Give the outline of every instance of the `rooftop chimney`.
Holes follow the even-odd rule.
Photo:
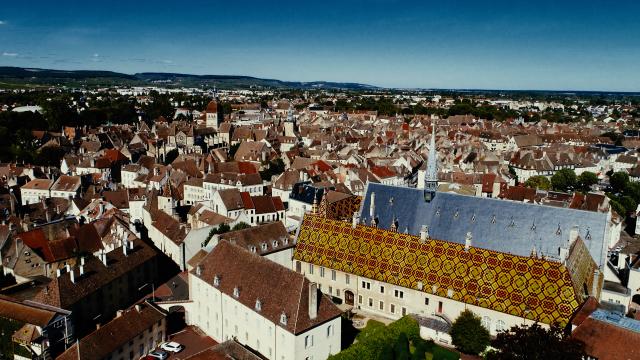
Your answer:
[[[571,229],[569,233],[569,245],[573,244],[577,239],[579,235],[579,227],[576,225],[574,225]]]
[[[469,251],[470,247],[472,246],[472,236],[471,232],[467,232],[465,238],[465,251]]]
[[[598,268],[594,270],[594,274],[591,292],[592,293],[588,295],[594,296],[597,299],[599,299],[600,285],[600,280],[601,274]]]
[[[122,244],[122,247],[123,253],[126,257],[128,254],[128,241],[124,240]]]
[[[375,192],[372,192],[370,198],[370,217],[372,220],[375,216]]]
[[[420,235],[420,242],[422,243],[426,243],[426,242],[429,238],[429,228],[427,225],[423,225],[421,228]]]
[[[308,288],[309,290],[309,296],[308,303],[309,307],[308,310],[309,314],[309,318],[313,320],[317,317],[318,305],[318,294],[317,283],[310,283]]]
[[[70,275],[70,279],[72,283],[73,283],[77,282],[75,280],[75,275],[74,271],[70,271],[69,273]]]
[[[99,257],[101,261],[102,261],[105,266],[108,266],[107,256],[104,250],[100,252]]]
[[[352,218],[352,228],[354,228],[355,229],[359,221],[359,219],[358,212],[354,212]]]

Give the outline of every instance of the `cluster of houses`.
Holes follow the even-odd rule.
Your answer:
[[[197,356],[281,359],[323,359],[342,350],[342,316],[348,312],[393,320],[409,314],[418,318],[423,334],[446,346],[452,342],[446,330],[465,308],[476,312],[492,335],[521,323],[562,324],[590,343],[588,352],[599,357],[605,345],[587,338],[600,327],[614,327],[616,336],[639,336],[640,312],[640,246],[622,231],[624,218],[614,212],[603,192],[567,194],[526,188],[516,184],[538,175],[549,177],[561,169],[593,172],[603,179],[609,170],[640,174],[638,154],[600,135],[612,129],[604,121],[583,125],[487,121],[467,116],[381,116],[374,112],[336,113],[321,107],[294,111],[294,102],[280,100],[268,108],[252,103],[235,104],[233,114],[223,114],[221,104],[214,99],[201,111],[178,109],[175,119],[160,118],[134,125],[107,125],[97,128],[63,128],[60,133],[44,133],[45,147],[60,146],[66,153],[58,168],[14,163],[0,164],[0,250],[4,280],[13,279],[0,290],[0,317],[11,333],[3,333],[17,358],[85,358],[130,359],[143,357],[169,338],[171,312],[182,308],[185,322],[220,344]],[[181,277],[167,287],[165,274],[172,270]],[[176,281],[184,282],[185,292],[177,291]],[[621,321],[616,314],[632,316]]]

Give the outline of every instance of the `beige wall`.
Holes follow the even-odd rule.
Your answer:
[[[264,317],[253,308],[248,307],[237,301],[232,297],[220,292],[216,287],[205,282],[193,274],[189,274],[189,284],[192,303],[187,318],[188,323],[197,326],[216,341],[221,342],[234,338],[241,343],[258,351],[268,359],[279,360],[311,359],[318,360],[326,359],[329,355],[340,351],[341,331],[340,327],[341,321],[339,317],[296,336],[279,325]],[[313,337],[313,345],[310,345],[310,337],[307,341],[308,346],[304,347],[306,336]]]

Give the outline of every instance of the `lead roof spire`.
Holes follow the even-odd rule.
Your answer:
[[[425,201],[431,201],[435,195],[438,186],[437,171],[437,156],[435,138],[435,130],[436,124],[435,120],[432,120],[432,131],[431,135],[430,144],[427,167],[425,177],[424,191]]]

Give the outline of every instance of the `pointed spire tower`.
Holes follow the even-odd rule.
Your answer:
[[[432,131],[431,135],[430,144],[427,167],[425,176],[424,193],[425,201],[431,201],[435,197],[438,186],[437,171],[437,156],[435,138],[435,129],[436,125],[435,120],[432,123]]]

